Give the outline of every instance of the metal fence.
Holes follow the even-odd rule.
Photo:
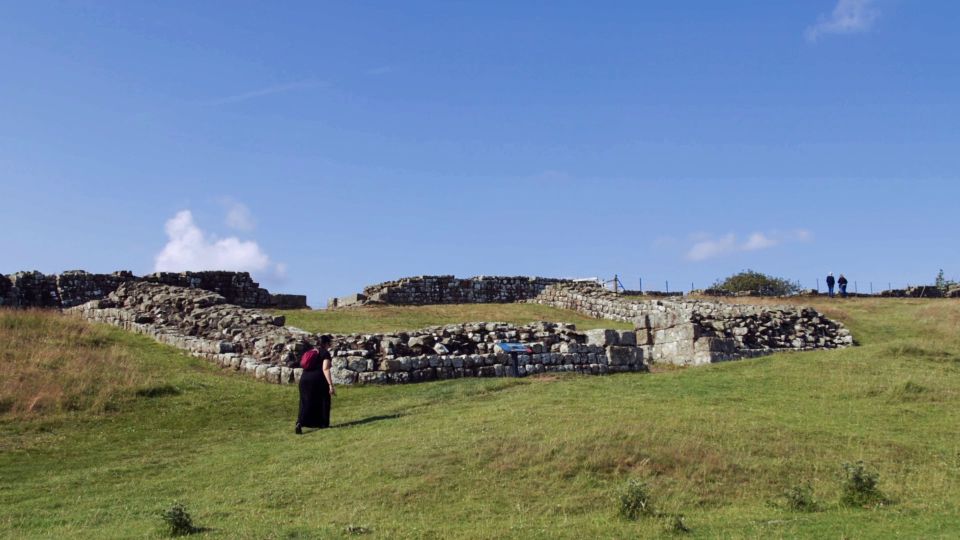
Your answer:
[[[848,278],[847,296],[870,297],[944,297],[946,292],[930,283],[920,283],[862,280]],[[612,279],[602,280],[606,287],[616,292],[642,292],[648,294],[688,294],[694,291],[701,291],[712,288],[715,282],[699,285],[694,281],[663,279],[650,280],[639,276],[632,280],[616,273]],[[805,282],[800,280],[794,282],[801,294],[809,294],[815,291],[819,294],[829,294],[825,276]],[[625,285],[625,282],[638,285],[635,290]],[[834,293],[839,295],[839,286],[835,284]]]

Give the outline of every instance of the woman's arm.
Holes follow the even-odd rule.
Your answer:
[[[323,360],[322,369],[324,376],[327,381],[330,395],[335,395],[335,391],[332,379],[331,372],[331,361],[328,359]]]

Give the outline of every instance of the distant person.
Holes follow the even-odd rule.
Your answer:
[[[329,349],[332,339],[330,335],[322,335],[317,346],[305,352],[301,358],[301,366],[303,370],[299,384],[299,392],[300,396],[298,417],[295,429],[296,434],[302,434],[302,427],[321,428],[329,428],[330,421],[331,398],[335,395],[335,391],[331,375],[331,356]]]
[[[835,279],[832,272],[827,275],[826,281],[826,285],[827,283],[829,297],[834,298],[834,293]]]
[[[847,287],[848,281],[842,273],[837,282],[839,286],[840,293],[842,298],[847,298]]]

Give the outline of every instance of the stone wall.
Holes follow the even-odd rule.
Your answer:
[[[573,325],[541,323],[518,327],[504,323],[478,322],[427,328],[411,332],[382,334],[335,336],[332,351],[334,356],[332,373],[336,384],[373,383],[401,383],[463,377],[525,376],[529,374],[564,371],[595,374],[646,370],[642,349],[636,346],[636,333],[605,330],[578,333]],[[223,296],[203,290],[131,281],[122,284],[104,299],[95,300],[67,310],[88,320],[106,323],[153,337],[157,341],[183,349],[191,354],[269,382],[287,384],[297,381],[301,372],[297,363],[301,354],[318,341],[319,336],[284,325],[284,318],[229,304]],[[530,352],[517,355],[516,362],[497,345],[504,341],[526,343]]]
[[[69,308],[93,300],[104,298],[124,283],[135,281],[144,281],[182,287],[195,288],[215,292],[225,297],[228,302],[245,307],[289,309],[307,308],[306,297],[301,295],[274,295],[262,288],[245,272],[209,271],[173,273],[156,273],[138,277],[127,271],[121,271],[110,274],[92,274],[79,269],[58,274],[46,275],[36,271],[15,273],[8,276],[0,276],[0,306],[52,308]]]
[[[650,361],[685,365],[706,363],[754,356],[787,350],[806,350],[844,347],[854,343],[850,333],[839,323],[828,319],[812,309],[784,306],[772,308],[757,306],[723,304],[690,299],[638,300],[617,295],[596,285],[584,283],[560,283],[548,287],[540,295],[528,301],[576,311],[593,317],[632,322],[637,328],[638,343]]]
[[[369,304],[414,305],[490,303],[513,303],[533,298],[542,292],[547,286],[567,281],[558,279],[534,277],[479,276],[465,279],[449,276],[426,276],[410,277],[366,287],[362,293],[329,300],[328,308],[350,307]]]
[[[926,286],[916,286],[905,289],[896,289],[884,291],[879,294],[883,297],[906,298],[960,298],[960,287],[956,286],[951,287],[946,290],[942,290],[934,285],[928,285]]]

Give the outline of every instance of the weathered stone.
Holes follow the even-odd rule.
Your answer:
[[[586,333],[588,345],[594,345],[604,347],[619,344],[619,334],[616,330],[604,329],[596,329],[594,330],[588,330]]]
[[[630,346],[609,346],[606,350],[606,359],[610,365],[623,366],[631,366],[637,364],[637,348]]]

